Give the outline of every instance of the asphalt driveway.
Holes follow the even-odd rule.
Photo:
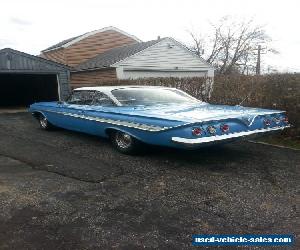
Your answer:
[[[0,249],[139,249],[148,248],[171,249],[183,249],[191,247],[191,235],[203,233],[250,233],[293,234],[298,238],[300,233],[299,206],[300,174],[300,152],[247,142],[235,143],[220,147],[207,148],[195,151],[183,151],[167,149],[151,149],[144,155],[132,157],[123,155],[115,151],[105,139],[62,130],[47,132],[40,130],[37,123],[28,113],[0,114]]]

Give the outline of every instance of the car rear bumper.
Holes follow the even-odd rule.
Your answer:
[[[172,142],[182,144],[189,147],[197,146],[204,143],[213,144],[214,142],[229,141],[233,140],[237,138],[249,137],[261,135],[263,133],[268,133],[284,129],[290,127],[290,125],[287,125],[283,127],[278,127],[270,128],[260,129],[249,131],[240,132],[228,134],[212,136],[200,138],[190,139],[191,138],[173,137],[171,138]]]

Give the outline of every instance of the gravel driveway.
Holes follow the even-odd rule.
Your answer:
[[[289,233],[299,237],[300,231],[299,214],[300,152],[245,142],[193,151],[182,151],[162,148],[150,149],[146,154],[134,157],[121,154],[112,149],[108,141],[100,138],[63,130],[46,132],[39,129],[38,124],[28,113],[0,114],[0,249],[141,249],[145,248],[174,249],[191,248],[191,235],[203,233],[269,233],[274,234]]]

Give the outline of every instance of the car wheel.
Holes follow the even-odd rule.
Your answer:
[[[126,133],[119,131],[117,131],[111,134],[111,139],[112,143],[117,150],[123,153],[128,154],[134,154],[138,153],[141,147],[141,142],[140,142],[136,139],[130,135]]]
[[[38,118],[39,123],[41,128],[44,130],[51,130],[53,127],[54,126],[50,123],[49,122],[45,116],[44,115],[40,115]]]

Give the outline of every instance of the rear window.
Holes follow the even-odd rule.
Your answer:
[[[194,103],[201,102],[196,99],[181,91],[175,89],[151,88],[128,88],[126,89],[117,89],[112,91],[112,93],[115,97],[121,104],[125,106],[136,105],[147,105],[162,104],[175,103],[179,104],[190,103]]]

